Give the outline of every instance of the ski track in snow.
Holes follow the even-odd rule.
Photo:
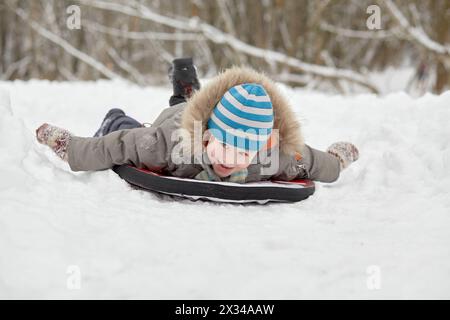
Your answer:
[[[65,128],[78,135],[92,136],[109,107],[122,107],[129,115],[150,123],[167,104],[170,88],[140,88],[117,82],[53,83],[45,81],[0,82],[0,87],[11,92],[11,111],[0,104],[0,298],[181,298],[200,299],[232,298],[236,299],[287,298],[450,298],[450,108],[450,91],[438,96],[428,94],[416,100],[403,93],[393,93],[383,97],[367,94],[343,97],[283,88],[302,123],[306,143],[323,150],[334,141],[350,140],[359,147],[361,156],[334,184],[317,184],[316,193],[306,201],[294,204],[238,205],[178,200],[132,189],[111,171],[88,173],[74,173],[48,149],[34,141],[34,130],[44,121]],[[81,289],[69,290],[66,283],[72,279],[67,267],[76,265],[81,272]],[[379,266],[382,288],[371,291],[368,286],[370,266]]]

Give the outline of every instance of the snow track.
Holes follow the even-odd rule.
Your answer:
[[[44,121],[66,128],[78,135],[92,136],[109,107],[122,107],[129,115],[150,123],[167,104],[169,89],[156,87],[143,89],[118,82],[54,83],[43,81],[0,83],[0,87],[11,92],[11,108],[7,109],[0,96],[0,298],[318,298],[450,298],[450,91],[437,97],[430,94],[416,100],[401,92],[385,96],[365,95],[345,97],[285,89],[302,123],[307,144],[323,150],[334,141],[345,140],[354,142],[360,149],[360,160],[343,172],[336,184],[317,184],[316,194],[302,203],[256,206],[191,202],[134,190],[111,171],[91,173],[74,173],[48,149],[34,141],[34,130]],[[80,290],[69,290],[74,276],[71,266],[80,271]],[[366,283],[378,275],[372,270],[380,271],[381,288],[372,291]]]

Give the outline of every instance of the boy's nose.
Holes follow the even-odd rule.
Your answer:
[[[231,149],[227,149],[224,153],[224,160],[225,164],[227,164],[235,166],[238,161],[239,161],[239,157],[236,151],[236,150]]]

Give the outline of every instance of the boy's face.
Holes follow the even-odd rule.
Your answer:
[[[257,152],[253,152],[243,151],[234,147],[225,144],[216,139],[213,135],[210,135],[209,139],[206,146],[206,150],[209,158],[214,171],[220,177],[226,177],[237,171],[247,168],[250,164],[255,156],[256,156]]]

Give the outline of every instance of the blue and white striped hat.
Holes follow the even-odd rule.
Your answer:
[[[269,96],[261,84],[248,83],[235,86],[228,90],[214,108],[207,124],[208,128],[214,137],[221,142],[246,151],[258,151],[263,148],[269,138],[272,131],[274,117],[272,104]]]

